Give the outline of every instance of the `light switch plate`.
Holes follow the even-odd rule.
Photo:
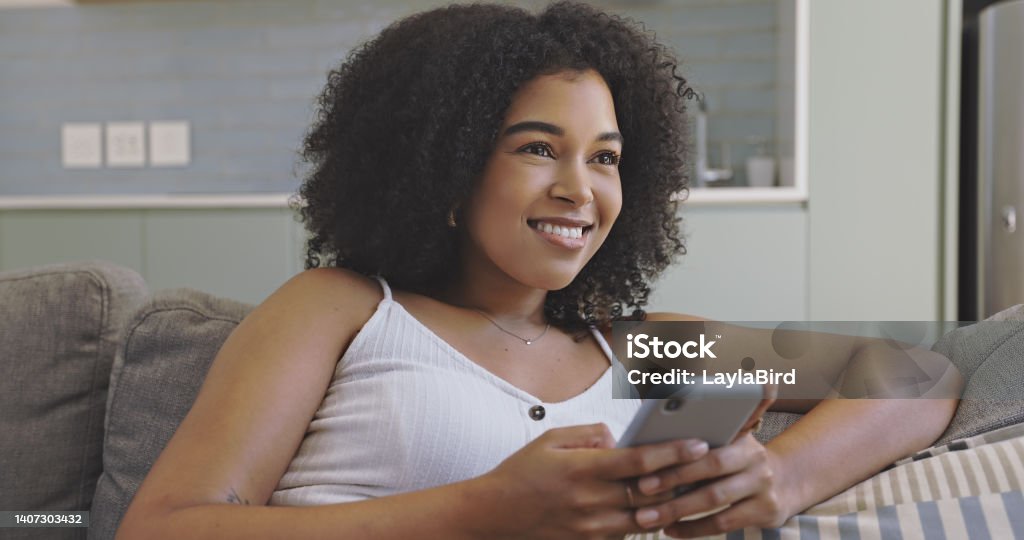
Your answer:
[[[143,122],[108,122],[106,126],[106,162],[108,167],[145,167],[145,128]]]
[[[102,156],[101,145],[102,135],[101,123],[63,123],[61,131],[61,159],[63,168],[99,168],[102,164]]]
[[[156,121],[149,124],[149,148],[150,164],[155,167],[163,167],[186,166],[190,163],[190,125],[188,121]]]

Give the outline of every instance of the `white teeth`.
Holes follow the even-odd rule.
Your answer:
[[[568,227],[546,223],[537,223],[536,228],[540,231],[561,236],[572,239],[581,238],[583,234],[583,227]]]

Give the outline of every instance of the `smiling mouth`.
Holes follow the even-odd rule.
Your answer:
[[[592,225],[580,226],[570,226],[553,224],[537,220],[528,220],[528,225],[532,228],[539,231],[560,236],[567,238],[580,238],[593,227]]]
[[[577,226],[553,224],[538,220],[528,220],[527,222],[531,229],[535,230],[541,237],[550,243],[564,248],[573,249],[578,249],[584,246],[589,232],[593,229],[593,225]]]

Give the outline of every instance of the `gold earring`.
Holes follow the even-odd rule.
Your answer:
[[[452,228],[456,228],[457,226],[455,215],[455,209],[454,207],[450,209],[447,218],[447,223],[448,227]]]

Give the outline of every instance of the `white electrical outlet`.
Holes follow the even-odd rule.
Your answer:
[[[61,130],[61,159],[63,168],[98,168],[102,166],[101,135],[102,130],[100,123],[64,123]]]
[[[106,162],[108,167],[145,167],[145,130],[143,122],[107,122],[106,127]]]
[[[188,121],[159,121],[149,123],[149,150],[150,164],[155,167],[187,166],[190,162],[190,125]]]

